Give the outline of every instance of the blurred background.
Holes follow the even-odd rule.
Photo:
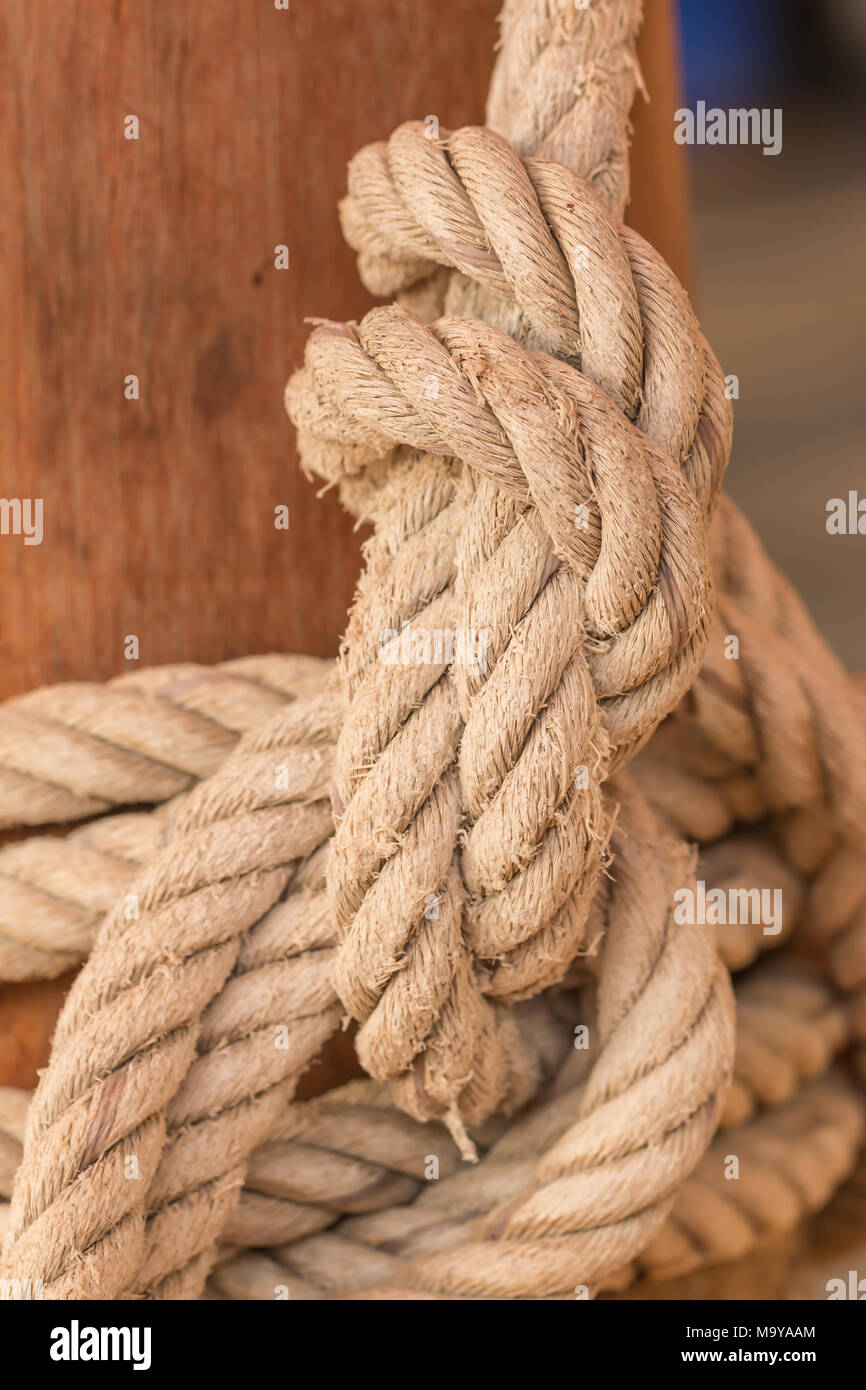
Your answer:
[[[693,146],[688,149],[693,229],[693,290],[703,325],[726,371],[738,375],[734,451],[726,486],[750,517],[773,556],[799,588],[823,633],[849,665],[866,669],[866,535],[829,535],[825,529],[827,500],[855,490],[866,499],[866,267],[866,3],[862,0],[728,0],[723,4],[678,0],[687,106],[782,108],[783,151],[774,158],[751,146]]]

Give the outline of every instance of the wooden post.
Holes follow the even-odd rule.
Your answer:
[[[363,143],[384,137],[402,120],[435,114],[449,127],[482,120],[500,0],[293,0],[286,11],[265,0],[210,0],[206,7],[149,3],[51,4],[46,0],[6,0],[3,27],[0,164],[5,250],[0,267],[0,325],[10,366],[0,377],[0,453],[3,496],[43,499],[43,544],[0,536],[1,697],[60,679],[105,679],[126,669],[125,640],[137,636],[140,662],[201,661],[275,649],[331,654],[342,631],[359,564],[358,539],[333,496],[320,499],[300,472],[282,401],[283,383],[302,356],[307,316],[359,317],[369,306],[335,215],[349,157]],[[671,138],[677,79],[670,0],[648,0],[640,57],[652,104],[637,100],[632,221],[684,274],[687,242],[682,154]],[[68,978],[0,989],[0,1084],[33,1085]],[[289,530],[275,529],[275,507],[289,507]]]

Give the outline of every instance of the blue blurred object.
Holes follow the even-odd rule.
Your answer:
[[[717,105],[741,102],[764,105],[770,95],[791,75],[791,51],[789,29],[791,0],[679,0],[679,5],[687,99],[691,108],[701,97]]]

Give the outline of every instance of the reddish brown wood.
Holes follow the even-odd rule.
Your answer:
[[[482,119],[500,0],[293,0],[289,12],[239,0],[210,0],[206,7],[126,1],[56,5],[46,0],[6,0],[0,20],[2,59],[0,181],[5,252],[0,264],[0,328],[9,363],[0,377],[0,495],[44,498],[44,542],[38,547],[0,536],[0,697],[61,679],[104,679],[125,669],[124,637],[138,635],[142,663],[216,659],[272,649],[334,652],[358,569],[358,540],[332,496],[319,500],[300,473],[281,398],[285,379],[302,357],[307,315],[360,316],[370,304],[339,231],[335,204],[344,191],[346,159],[363,143],[386,136],[399,121],[434,113],[449,127]],[[670,0],[648,0],[640,60],[654,103],[636,108],[632,221],[683,271],[686,261],[684,177],[671,129],[676,77]],[[65,980],[36,987],[0,986],[0,1083],[31,1084],[45,1060]],[[290,506],[291,530],[274,530],[273,508]],[[124,400],[124,377],[140,376],[141,399]],[[273,269],[274,246],[289,246],[291,269]],[[139,116],[139,141],[122,138],[126,115]]]
[[[274,648],[330,653],[342,629],[358,563],[357,539],[333,497],[320,502],[299,471],[281,397],[285,379],[301,358],[308,314],[356,316],[370,306],[336,222],[348,156],[404,119],[434,112],[455,125],[482,114],[498,0],[375,0],[295,0],[287,13],[266,0],[211,0],[204,6],[120,0],[112,4],[9,0],[2,19],[4,72],[0,180],[6,246],[0,281],[0,321],[11,367],[0,381],[2,495],[44,498],[44,543],[26,548],[20,538],[0,537],[3,649],[0,695],[65,678],[105,678],[125,668],[123,637],[138,634],[142,663],[215,659]],[[291,507],[291,531],[274,530],[274,506]],[[139,375],[141,399],[124,400],[124,378]],[[291,269],[274,269],[274,246],[289,246]],[[139,117],[140,140],[124,140],[124,117]]]
[[[57,980],[0,986],[0,1085],[31,1087],[36,1083],[37,1069],[47,1064],[50,1042],[62,998],[74,978],[74,971]]]

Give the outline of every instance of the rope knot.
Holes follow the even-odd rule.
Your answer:
[[[639,236],[614,222],[592,184],[548,158],[523,158],[495,131],[470,127],[429,139],[423,125],[411,121],[353,158],[340,216],[365,284],[376,294],[400,293],[401,303],[371,310],[357,325],[316,324],[286,398],[306,470],[338,484],[377,526],[341,654],[348,709],[338,744],[335,787],[340,812],[328,882],[342,939],[335,976],[337,992],[360,1026],[356,1048],[367,1071],[396,1083],[402,1104],[421,1117],[437,1114],[471,1123],[513,1102],[515,1035],[506,1047],[503,1008],[563,978],[580,948],[611,828],[601,789],[610,771],[630,757],[691,686],[705,650],[712,594],[705,533],[730,445],[730,413],[721,372],[671,271]],[[427,639],[441,632],[484,634],[485,663],[471,666]]]

